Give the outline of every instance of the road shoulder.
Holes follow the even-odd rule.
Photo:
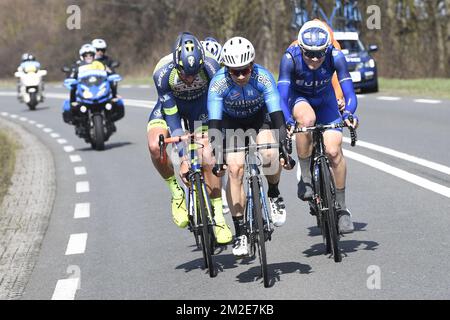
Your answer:
[[[4,129],[16,139],[19,146],[16,152],[16,161],[14,173],[11,180],[11,185],[0,207],[0,299],[20,299],[32,272],[38,257],[43,239],[47,229],[54,202],[56,191],[55,166],[51,152],[39,139],[20,126],[0,118],[0,128]]]

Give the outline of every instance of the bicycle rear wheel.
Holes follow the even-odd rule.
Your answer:
[[[201,226],[200,239],[201,237],[202,250],[205,263],[205,267],[208,268],[209,273],[210,277],[215,277],[215,271],[214,266],[212,260],[211,232],[212,228],[209,221],[207,207],[205,201],[205,196],[204,196],[199,173],[196,173],[194,179],[194,181],[197,194],[197,198],[199,206],[197,212],[199,215],[198,219],[202,227]]]
[[[270,281],[268,274],[268,269],[266,251],[265,244],[264,223],[262,217],[262,205],[260,197],[260,190],[258,182],[256,178],[252,178],[252,189],[253,205],[254,219],[256,223],[256,227],[257,237],[256,237],[261,266],[261,271],[265,288],[269,287]]]
[[[332,180],[333,179],[329,168],[326,162],[322,160],[320,168],[321,168],[322,186],[321,194],[323,203],[323,207],[327,208],[325,216],[325,226],[326,234],[327,250],[331,249],[335,262],[342,262],[342,256],[339,247],[339,237],[337,220],[335,208],[335,202],[332,190],[332,187],[334,184]]]

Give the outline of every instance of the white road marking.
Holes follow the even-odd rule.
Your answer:
[[[7,112],[1,112],[1,115],[5,117],[9,115],[9,113]]]
[[[450,199],[450,188],[449,188],[408,172],[386,164],[382,162],[356,153],[348,150],[343,149],[345,157],[358,161],[364,164],[392,175],[411,183],[426,189],[444,196]]]
[[[432,104],[438,104],[443,102],[440,100],[424,99],[416,99],[413,101],[417,103]]]
[[[74,216],[75,219],[89,218],[90,216],[90,203],[77,203],[75,207]]]
[[[70,279],[66,279],[58,280],[57,284],[51,299],[54,300],[73,300],[75,299],[75,295],[79,284],[80,279],[78,278],[68,278]]]
[[[148,89],[152,87],[149,85],[139,85],[138,88],[143,89]]]
[[[388,148],[377,145],[359,140],[357,142],[357,146],[366,148],[398,158],[404,160],[426,167],[433,170],[438,171],[445,174],[450,175],[450,167],[449,167],[433,162],[420,158]],[[351,138],[343,137],[344,142],[349,143],[351,142]]]
[[[86,169],[85,167],[74,167],[74,174],[77,175],[85,175],[87,174]]]
[[[37,121],[31,120],[27,121],[30,122],[28,123],[34,125],[36,122]]]
[[[76,193],[85,193],[90,192],[90,186],[88,181],[81,181],[76,183]]]
[[[87,239],[88,235],[87,233],[82,233],[78,234],[71,234],[69,240],[65,254],[66,255],[82,254],[85,252]]]
[[[60,144],[66,144],[67,142],[67,140],[63,139],[59,139],[56,141]]]
[[[391,97],[381,96],[376,98],[379,100],[388,101],[398,101],[402,99],[399,97]]]
[[[47,133],[49,133],[53,131],[52,129],[48,128],[44,128],[43,131]]]
[[[125,89],[129,89],[132,88],[132,85],[121,85],[120,87]]]
[[[82,160],[80,156],[78,155],[70,155],[70,161],[73,163],[77,162],[81,162]]]
[[[52,133],[49,135],[53,138],[58,138],[61,136],[57,133]]]
[[[28,119],[25,117],[20,117],[19,120],[23,122],[27,121]]]
[[[9,116],[14,119],[17,119],[18,117],[18,115],[12,114]]]
[[[64,151],[68,153],[70,153],[76,150],[75,149],[73,146],[64,146]]]
[[[367,96],[362,94],[358,94],[356,95],[358,99],[363,98],[364,98]]]
[[[36,124],[36,128],[37,127],[41,129],[45,126],[42,124],[38,124],[40,123]]]

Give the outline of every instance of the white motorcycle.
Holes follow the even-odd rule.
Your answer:
[[[43,77],[47,75],[47,70],[39,70],[35,68],[27,68],[24,70],[15,72],[15,77],[19,78],[18,97],[19,101],[23,102],[27,104],[30,110],[35,110],[38,103],[43,102],[44,100],[43,92],[44,90],[44,84]]]

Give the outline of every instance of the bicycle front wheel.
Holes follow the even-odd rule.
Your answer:
[[[205,263],[205,267],[208,268],[209,273],[210,277],[215,277],[215,271],[212,259],[212,251],[213,249],[211,245],[212,241],[211,235],[212,229],[209,219],[208,215],[207,206],[205,202],[205,197],[203,193],[202,183],[200,178],[200,174],[196,174],[194,180],[197,196],[198,204],[197,213],[201,226],[200,239],[201,237],[202,250]]]
[[[325,216],[325,223],[327,247],[331,249],[335,262],[342,262],[342,256],[339,247],[339,237],[337,220],[335,206],[335,202],[333,194],[332,189],[334,185],[332,176],[329,168],[326,162],[322,161],[320,166],[321,170],[322,184],[322,197],[323,207],[327,209]]]
[[[261,266],[261,271],[265,288],[269,287],[270,283],[268,273],[268,269],[265,244],[264,224],[262,216],[262,203],[260,197],[260,191],[259,184],[256,178],[252,178],[252,194],[254,219],[256,223],[257,241],[259,255]]]

